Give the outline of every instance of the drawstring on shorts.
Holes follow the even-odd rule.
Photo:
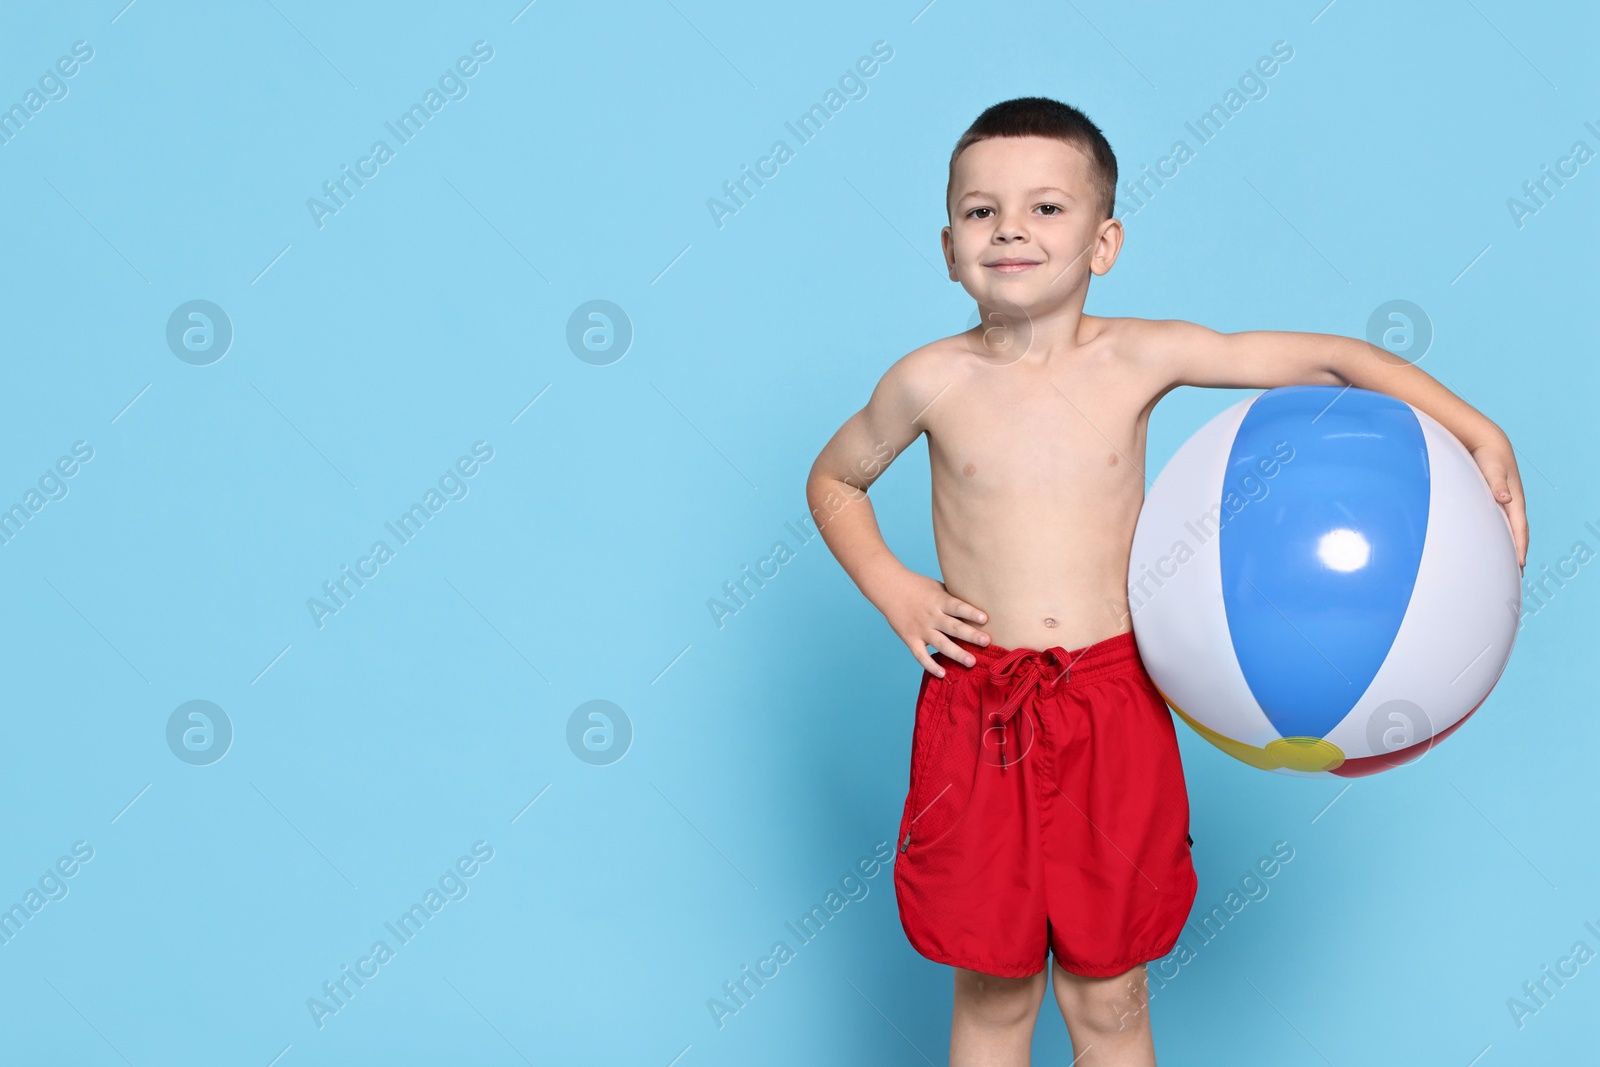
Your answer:
[[[1042,651],[1023,648],[1012,650],[987,666],[987,681],[998,688],[1010,690],[998,709],[989,716],[1000,732],[999,749],[1001,770],[1007,767],[1006,752],[1007,726],[1022,704],[1032,694],[1043,696],[1052,692],[1058,683],[1071,679],[1065,649],[1053,647]]]

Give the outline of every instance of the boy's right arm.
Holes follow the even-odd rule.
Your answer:
[[[930,360],[915,353],[894,364],[879,382],[866,406],[848,419],[825,446],[812,466],[806,488],[807,501],[826,544],[865,597],[876,607],[926,670],[941,678],[945,673],[928,652],[927,645],[970,667],[976,659],[952,640],[953,635],[983,646],[990,638],[970,623],[987,623],[986,613],[948,593],[942,583],[910,571],[892,553],[883,539],[866,492],[893,460],[926,429],[921,418],[949,382],[928,373]]]

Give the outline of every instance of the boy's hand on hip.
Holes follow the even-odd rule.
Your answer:
[[[1529,537],[1522,483],[1509,438],[1502,436],[1471,449],[1471,454],[1490,487],[1496,500],[1503,508],[1511,525],[1519,566],[1524,568]]]
[[[986,613],[950,594],[942,583],[907,570],[890,583],[877,605],[895,633],[906,643],[918,661],[929,673],[942,678],[946,672],[934,660],[927,646],[966,666],[974,666],[976,658],[951,639],[957,637],[981,646],[989,644],[989,636],[970,623],[987,623]]]

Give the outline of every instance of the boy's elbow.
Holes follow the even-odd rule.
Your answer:
[[[808,474],[805,486],[805,493],[808,504],[815,506],[817,502],[825,497],[840,480],[823,466],[820,456],[810,470]]]
[[[1365,373],[1375,359],[1388,366],[1396,362],[1393,354],[1363,339],[1347,337],[1340,337],[1337,344],[1330,349],[1316,367],[1319,377],[1316,384],[1327,384],[1343,386],[1356,386],[1367,377]]]

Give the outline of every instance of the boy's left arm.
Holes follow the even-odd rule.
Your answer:
[[[1428,414],[1453,434],[1470,452],[1510,522],[1520,567],[1524,567],[1529,536],[1522,483],[1510,441],[1500,427],[1417,366],[1361,339],[1336,335],[1283,331],[1249,331],[1226,335],[1187,321],[1123,320],[1131,326],[1133,355],[1157,375],[1160,395],[1180,385],[1227,388],[1270,388],[1294,385],[1323,384],[1352,386],[1393,396]]]

